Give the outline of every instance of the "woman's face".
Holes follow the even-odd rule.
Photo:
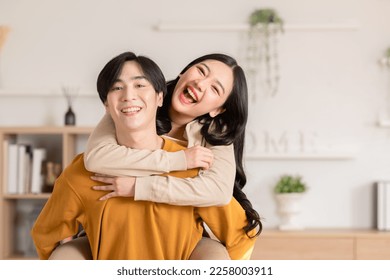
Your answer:
[[[191,67],[184,73],[180,77],[172,95],[172,101],[170,111],[170,116],[173,121],[176,119],[186,123],[204,114],[209,113],[212,118],[224,111],[223,105],[231,93],[233,86],[233,72],[231,68],[225,64],[217,60],[206,60]]]

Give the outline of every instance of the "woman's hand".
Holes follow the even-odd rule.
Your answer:
[[[206,170],[210,168],[213,162],[214,158],[214,156],[211,150],[202,146],[197,145],[192,147],[184,150],[186,158],[187,164],[187,169],[200,168]]]
[[[96,174],[90,178],[93,180],[101,182],[107,184],[102,186],[94,186],[91,188],[95,190],[106,191],[112,191],[99,199],[100,200],[106,200],[113,197],[134,197],[135,193],[135,185],[136,177],[114,177],[100,174]]]

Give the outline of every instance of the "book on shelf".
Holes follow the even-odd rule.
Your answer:
[[[14,143],[10,143],[7,139],[4,142],[4,150],[7,150],[7,156],[4,160],[4,169],[8,170],[3,174],[7,174],[7,183],[5,184],[7,187],[7,193],[12,194],[16,194],[18,191],[18,144]]]
[[[44,183],[44,170],[43,165],[46,159],[46,150],[43,148],[34,148],[32,154],[32,159],[31,186],[31,193],[41,193]]]
[[[31,177],[32,159],[32,146],[30,145],[26,145],[25,158],[24,169],[25,167],[25,176],[23,182],[23,193],[30,193],[31,191]]]
[[[23,194],[32,193],[37,194],[42,193],[44,185],[45,170],[44,165],[46,161],[46,148],[38,148],[28,144],[12,143],[6,139],[3,143],[5,152],[3,157],[4,167],[4,175],[3,182],[6,187],[5,192],[9,194]]]
[[[386,231],[390,231],[390,181],[380,181],[376,183],[376,196],[377,228],[379,230]]]
[[[3,188],[3,193],[7,193],[7,189],[8,177],[8,171],[6,166],[8,163],[8,155],[9,143],[7,139],[3,141],[2,158],[1,157],[2,163],[2,179],[1,177]]]
[[[17,181],[17,193],[21,194],[28,193],[29,191],[29,176],[31,164],[31,146],[27,144],[18,144],[18,165],[17,174],[18,174]]]

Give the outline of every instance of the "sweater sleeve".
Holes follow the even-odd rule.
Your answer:
[[[91,134],[88,140],[85,153],[84,162],[87,169],[92,172],[116,176],[146,176],[156,174],[162,174],[167,172],[187,169],[187,165],[184,151],[168,152],[161,149],[155,150],[140,150],[128,148],[124,146],[118,145],[116,137],[114,124],[109,114],[105,115]]]
[[[130,149],[117,144],[114,124],[110,116],[106,114],[90,136],[85,154],[85,167],[92,172],[116,176],[137,176],[134,200],[159,202],[174,205],[188,205],[200,207],[226,205],[232,197],[236,170],[233,145],[207,146],[214,153],[214,162],[210,169],[200,172],[199,177],[184,179],[172,177],[148,176],[152,175],[159,175],[174,170],[186,170],[186,162],[183,150],[172,152],[161,150],[151,151]],[[185,138],[187,137],[189,145],[203,144],[200,132],[200,126],[196,121],[187,125]]]
[[[63,175],[61,175],[57,180],[55,186],[51,195],[38,217],[31,231],[32,236],[38,255],[40,259],[48,259],[53,251],[61,240],[75,235],[79,229],[79,221],[83,218],[81,201],[79,199],[69,186]]]
[[[157,176],[141,177],[136,179],[135,194],[135,200],[151,201],[176,205],[190,205],[198,207],[215,206],[220,206],[228,204],[232,197],[235,175],[235,163],[233,145],[226,146],[214,146],[210,147],[214,154],[214,162],[211,168],[205,171],[201,171],[197,177],[191,178],[182,178]]]
[[[247,220],[244,209],[240,205],[237,200],[233,198],[230,203],[222,207],[212,207],[198,208],[197,210],[200,216],[218,240],[225,245],[228,252],[232,260],[249,260],[253,251],[257,237],[250,237],[255,235],[255,229],[246,234],[242,227],[247,226]]]

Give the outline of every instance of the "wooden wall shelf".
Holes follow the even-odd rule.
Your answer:
[[[218,24],[178,23],[165,23],[161,22],[154,26],[154,29],[161,32],[185,32],[189,31],[196,32],[200,31],[205,32],[238,32],[245,31],[249,30],[249,24],[241,23],[222,23]],[[359,29],[359,25],[356,20],[347,20],[340,22],[322,23],[300,24],[284,24],[284,31],[354,31]]]

